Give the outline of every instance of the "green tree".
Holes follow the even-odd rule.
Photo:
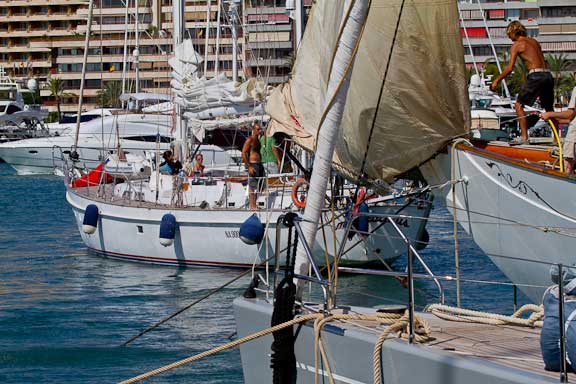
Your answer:
[[[566,87],[570,85],[570,76],[565,75],[571,65],[571,62],[564,53],[559,54],[547,54],[545,57],[548,67],[552,73],[554,77],[554,90],[555,102],[558,103],[560,102],[562,94],[566,91]]]
[[[65,91],[64,86],[64,82],[57,77],[49,78],[45,85],[45,89],[47,89],[50,93],[50,97],[54,98],[57,106],[58,119],[62,118],[61,117],[61,100],[64,98],[75,97],[75,95],[71,93]]]
[[[108,81],[103,89],[99,90],[97,94],[98,102],[101,107],[106,107],[119,108],[121,105],[120,97],[122,93],[122,89],[121,82],[117,81]]]

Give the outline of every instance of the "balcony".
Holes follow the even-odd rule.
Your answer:
[[[276,59],[272,58],[274,59],[248,59],[246,65],[249,66],[255,67],[256,66],[288,66],[286,58],[280,58]]]
[[[38,6],[43,6],[47,4],[47,1],[43,0],[4,0],[0,2],[0,7],[14,7],[21,6],[19,7]],[[88,0],[49,0],[49,5],[81,5],[88,6],[89,2]]]

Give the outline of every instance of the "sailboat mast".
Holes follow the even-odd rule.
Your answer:
[[[211,0],[208,0],[207,3],[206,19],[205,38],[205,49],[204,56],[205,54],[204,71],[204,77],[207,77],[208,69],[208,59],[209,39],[210,29],[211,7]]]
[[[126,67],[127,63],[128,35],[129,13],[129,0],[125,0],[125,22],[124,47],[123,52],[122,75],[122,94],[126,93],[126,81],[127,71]],[[126,101],[122,101],[122,106],[124,109],[125,102]]]
[[[185,25],[184,18],[184,11],[185,13],[184,4],[185,0],[174,0],[173,7],[173,43],[174,47],[173,51],[176,52],[176,48],[183,42]],[[184,125],[182,120],[182,116],[181,107],[175,102],[173,102],[173,107],[175,111],[175,136],[176,140],[182,140],[186,136],[184,130]]]
[[[489,30],[483,8],[480,0],[477,0],[478,5],[483,22],[491,48],[499,72],[502,73],[502,70],[500,62]],[[506,97],[510,99],[510,93],[505,79],[503,79],[502,84]]]
[[[295,9],[294,13],[295,25],[295,52],[297,52],[299,46],[303,35],[303,0],[295,0]]]
[[[133,54],[134,58],[135,70],[135,92],[138,93],[140,92],[139,75],[139,22],[140,24],[139,15],[139,0],[135,0],[135,48]]]
[[[303,216],[302,229],[306,241],[313,250],[319,221],[324,204],[327,187],[331,171],[333,155],[338,138],[338,133],[343,114],[350,82],[352,62],[355,56],[357,44],[368,14],[368,0],[355,0],[351,6],[350,15],[345,23],[334,59],[327,90],[328,100],[326,107],[328,111],[319,131],[317,139],[317,146],[305,211]],[[299,246],[296,258],[295,267],[295,273],[307,275],[309,263],[303,248]],[[304,281],[298,280],[299,291],[301,291]]]
[[[218,10],[217,13],[217,21],[216,42],[216,55],[215,62],[214,77],[218,76],[219,68],[219,56],[220,44],[221,22],[221,6],[222,8],[221,0],[218,0],[217,3]]]
[[[238,65],[237,61],[238,53],[238,34],[237,36],[238,13],[237,9],[238,5],[234,0],[232,0],[229,7],[229,17],[231,21],[232,45],[232,80],[237,83],[238,79]]]
[[[92,23],[94,1],[90,0],[89,4],[86,33],[84,49],[82,67],[81,81],[80,86],[78,107],[76,123],[76,130],[73,150],[70,155],[73,160],[78,160],[79,155],[78,155],[77,151],[79,136],[80,125],[83,102],[83,94],[85,82],[86,69],[87,65],[87,59],[89,47]]]

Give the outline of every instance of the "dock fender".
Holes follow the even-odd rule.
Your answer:
[[[240,227],[239,234],[240,239],[245,243],[249,245],[253,245],[260,244],[264,237],[265,228],[258,216],[254,212],[248,219],[244,221]]]
[[[169,213],[162,216],[160,225],[159,238],[160,244],[166,247],[171,246],[174,242],[176,230],[177,222],[175,216]]]
[[[561,363],[560,356],[559,304],[558,286],[556,285],[548,288],[544,294],[543,300],[544,310],[544,320],[540,340],[540,346],[546,370],[551,371],[559,372]],[[567,355],[570,361],[576,362],[576,323],[569,320],[571,317],[576,319],[576,301],[574,296],[570,295],[566,297],[564,305],[565,308],[564,319],[566,334]]]
[[[95,233],[98,225],[99,216],[99,212],[98,207],[94,204],[89,204],[86,208],[84,214],[82,229],[83,232],[87,234],[91,234]]]

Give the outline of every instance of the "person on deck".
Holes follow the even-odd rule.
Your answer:
[[[163,157],[164,161],[160,165],[160,173],[166,174],[177,175],[182,168],[180,161],[176,160],[171,150],[168,150],[163,153]]]
[[[250,209],[254,210],[258,208],[256,203],[258,190],[261,190],[263,180],[262,179],[265,175],[260,152],[261,146],[259,138],[262,133],[262,130],[259,124],[253,124],[252,133],[245,142],[242,149],[242,157],[249,174],[249,203]]]
[[[549,119],[556,119],[562,121],[571,121],[565,138],[563,142],[562,148],[564,163],[564,171],[567,176],[573,175],[575,162],[576,128],[576,86],[572,92],[568,107],[565,111],[555,112],[543,112],[540,117],[545,121]]]
[[[199,177],[204,177],[204,171],[205,167],[203,164],[203,156],[200,152],[195,155],[195,164],[194,164],[192,169],[192,173],[199,172]]]
[[[510,59],[508,64],[501,74],[494,79],[490,87],[491,91],[495,91],[499,83],[507,76],[513,72],[517,57],[520,56],[529,71],[527,78],[518,95],[514,107],[518,117],[521,130],[521,137],[510,142],[510,144],[523,144],[528,143],[528,124],[524,107],[526,105],[532,105],[538,97],[542,108],[549,112],[553,111],[554,91],[554,80],[549,69],[546,68],[546,64],[540,44],[534,39],[527,36],[526,28],[518,21],[512,21],[507,28],[507,35],[513,42],[510,53]]]
[[[278,174],[280,168],[281,162],[281,158],[279,150],[278,150],[276,141],[273,136],[268,136],[264,134],[259,138],[261,147],[260,153],[261,155],[261,160],[264,167],[267,175],[272,174]]]

